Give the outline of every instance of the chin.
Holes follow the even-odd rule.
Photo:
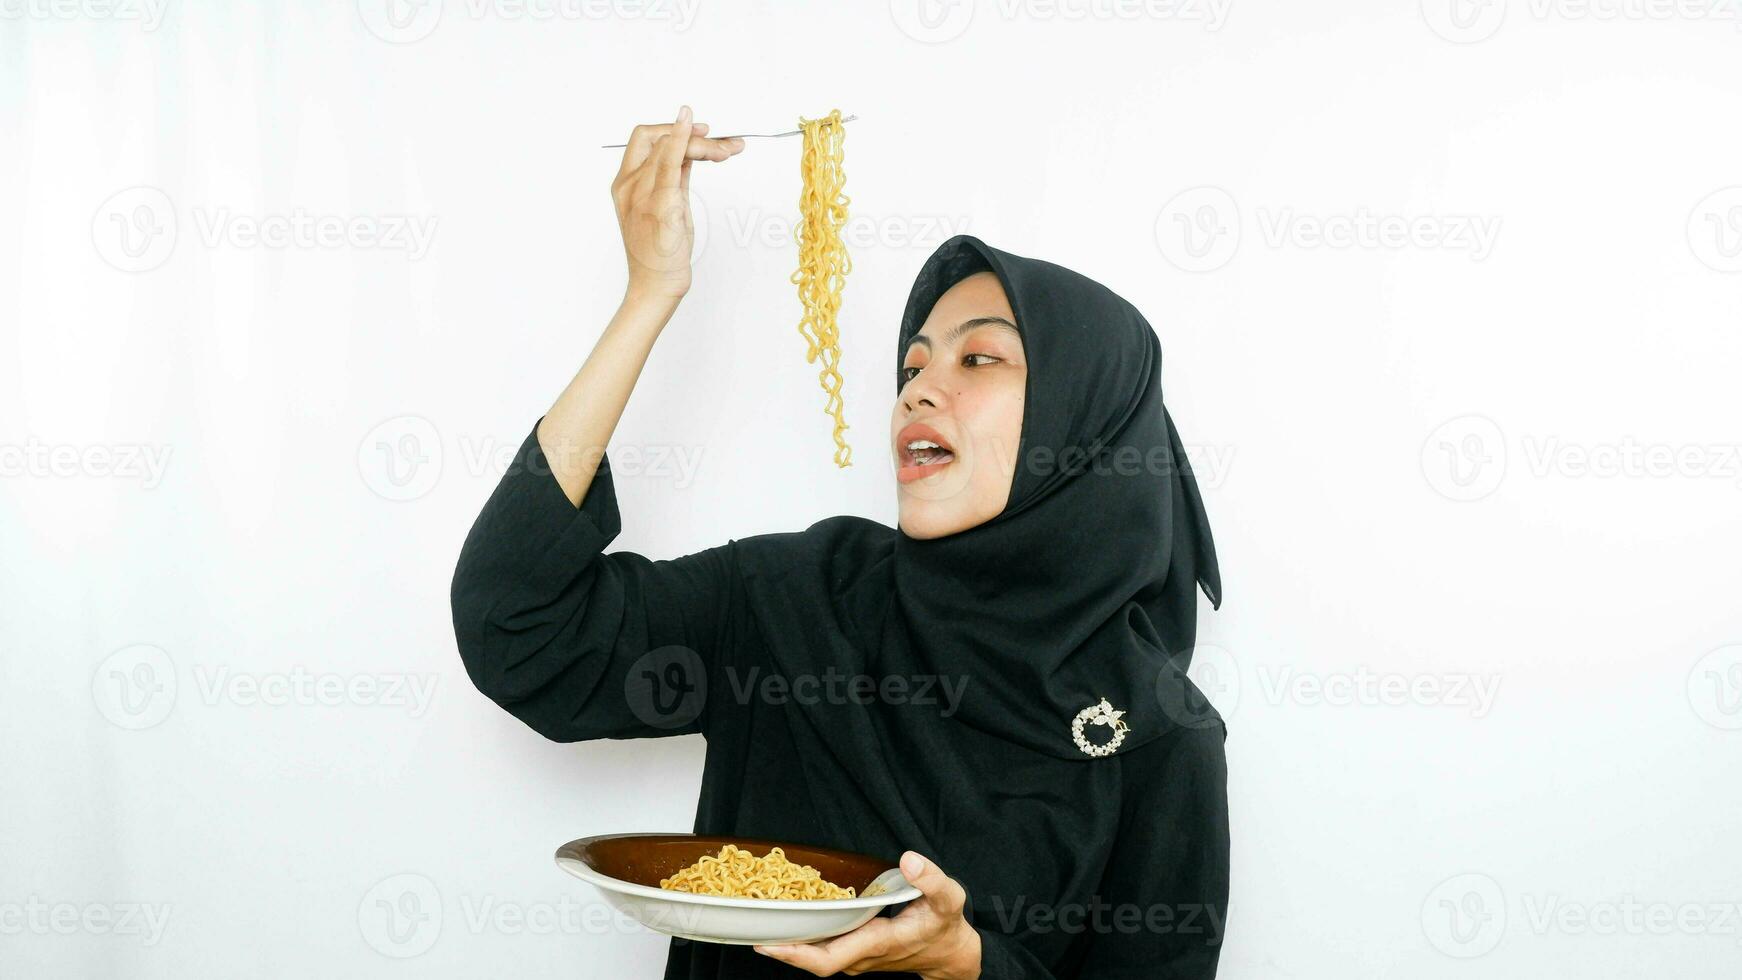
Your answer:
[[[958,515],[940,513],[934,508],[919,506],[902,509],[898,521],[900,530],[910,538],[919,539],[930,539],[946,536],[964,529],[970,525]]]

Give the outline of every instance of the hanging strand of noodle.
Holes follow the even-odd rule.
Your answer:
[[[781,847],[774,847],[763,857],[729,843],[723,846],[718,855],[705,855],[696,862],[661,880],[659,887],[670,890],[717,896],[793,900],[855,898],[855,888],[838,886],[822,878],[820,872],[812,866],[788,861]]]
[[[798,328],[808,343],[807,364],[822,358],[821,384],[828,397],[824,411],[834,417],[835,463],[842,468],[850,465],[851,450],[842,436],[848,427],[842,416],[839,333],[837,319],[846,274],[851,271],[851,261],[840,234],[847,219],[849,198],[844,192],[843,148],[845,129],[839,109],[817,119],[800,118],[799,127],[803,134],[799,236],[799,265],[789,281],[797,285],[804,313]]]

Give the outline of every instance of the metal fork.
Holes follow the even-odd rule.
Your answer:
[[[709,135],[703,138],[712,139],[753,138],[777,138],[801,134],[802,130],[797,129],[790,131],[772,134],[737,134],[726,136],[717,136]],[[628,144],[603,144],[600,148],[626,148]],[[856,115],[842,116],[840,121],[844,123],[858,119]]]

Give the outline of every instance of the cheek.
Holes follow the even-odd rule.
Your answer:
[[[1018,387],[1014,392],[1002,391],[989,391],[972,397],[972,403],[960,403],[964,419],[969,421],[973,434],[976,453],[1013,458],[1018,448],[1023,416],[1023,391]]]

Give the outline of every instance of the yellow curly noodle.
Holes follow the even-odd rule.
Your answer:
[[[855,888],[838,886],[824,879],[814,867],[789,861],[781,847],[774,846],[767,855],[758,857],[752,852],[727,843],[717,855],[705,855],[696,862],[660,881],[660,887],[669,890],[716,896],[792,900],[855,898]]]
[[[850,465],[851,451],[842,434],[848,427],[842,416],[839,333],[837,319],[846,274],[851,271],[851,260],[840,235],[847,218],[850,198],[844,194],[843,148],[845,129],[839,109],[817,119],[800,118],[799,127],[803,135],[799,236],[799,265],[789,281],[797,285],[804,313],[798,328],[808,342],[807,364],[822,356],[821,386],[828,395],[824,411],[834,416],[835,463],[842,468]]]

